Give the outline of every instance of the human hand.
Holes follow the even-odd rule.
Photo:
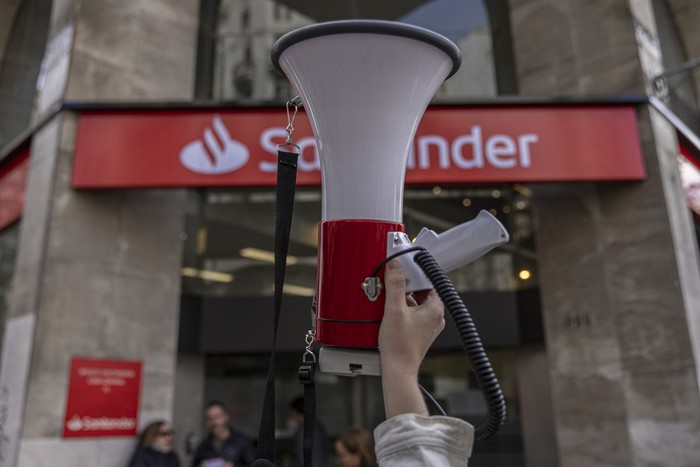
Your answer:
[[[430,346],[445,326],[444,307],[435,290],[406,295],[406,280],[399,261],[395,259],[386,264],[384,280],[386,292],[385,311],[379,333],[379,347],[381,358],[382,370],[396,369],[403,373],[413,376],[417,376],[420,365]]]
[[[418,373],[420,365],[429,347],[445,326],[444,307],[435,290],[406,296],[406,280],[398,260],[394,259],[386,265],[384,278],[386,293],[385,311],[379,333],[379,345],[384,403],[387,418],[408,413],[428,415],[428,411],[418,386]]]

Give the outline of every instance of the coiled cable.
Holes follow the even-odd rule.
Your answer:
[[[471,362],[475,376],[484,396],[487,408],[487,414],[485,419],[475,427],[475,441],[481,441],[486,440],[495,434],[505,422],[506,412],[506,406],[503,394],[470,314],[448,277],[440,267],[437,262],[424,248],[414,255],[414,261],[421,269],[431,282],[449,313],[460,335],[466,352]]]

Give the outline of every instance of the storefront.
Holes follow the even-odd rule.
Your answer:
[[[275,145],[286,136],[284,102],[294,96],[287,81],[269,65],[269,47],[286,31],[318,21],[362,17],[400,20],[432,29],[456,41],[465,59],[461,70],[439,90],[411,145],[402,218],[412,236],[425,226],[439,232],[470,219],[483,209],[495,215],[509,231],[512,241],[450,276],[474,317],[506,396],[509,419],[497,438],[476,446],[471,465],[565,466],[607,458],[614,466],[673,459],[674,465],[693,465],[700,435],[697,349],[698,263],[696,236],[678,176],[678,128],[646,97],[659,53],[653,16],[639,3],[612,12],[601,6],[567,10],[499,1],[346,3],[328,8],[316,2],[254,1],[151,2],[133,8],[102,2],[33,2],[53,7],[36,95],[22,97],[34,103],[36,115],[21,144],[5,142],[0,157],[0,309],[6,313],[0,381],[2,428],[0,466],[123,465],[134,445],[134,434],[152,419],[171,420],[176,430],[176,448],[187,465],[189,446],[204,435],[201,410],[209,399],[223,399],[230,407],[236,428],[256,437],[267,364],[272,309]],[[281,454],[287,446],[286,419],[289,402],[301,392],[296,382],[315,287],[318,225],[321,207],[319,162],[307,120],[300,114],[294,136],[302,150],[279,347],[278,424]],[[478,421],[485,407],[450,323],[426,359],[421,380],[452,415]],[[318,376],[319,417],[332,437],[352,423],[372,428],[384,417],[378,378]],[[120,384],[129,406],[101,419],[75,395],[89,387],[105,406]],[[582,40],[573,45],[569,32],[602,41]],[[0,76],[0,91],[7,92],[8,74]],[[586,44],[598,44],[591,59]],[[110,387],[104,375],[118,376]],[[600,17],[612,23],[601,30]]]
[[[180,354],[199,357],[203,366],[203,400],[224,400],[231,408],[234,425],[254,439],[257,433],[266,376],[273,288],[275,146],[286,138],[283,108],[142,106],[138,107],[66,104],[66,110],[77,114],[76,139],[71,184],[79,192],[189,187],[184,229],[179,338]],[[404,221],[412,238],[424,227],[440,232],[473,218],[483,209],[498,217],[511,233],[509,244],[450,274],[453,283],[471,309],[505,391],[509,409],[508,423],[497,438],[476,448],[474,463],[507,462],[518,466],[524,464],[524,426],[552,429],[551,411],[541,410],[537,419],[522,420],[518,407],[549,404],[537,399],[533,387],[547,382],[521,374],[523,354],[544,354],[543,326],[538,284],[538,260],[532,222],[532,182],[567,183],[602,181],[609,183],[639,183],[646,178],[637,129],[637,106],[645,103],[629,101],[568,104],[529,103],[463,106],[433,106],[426,112],[411,149],[407,167]],[[297,193],[279,344],[280,360],[278,403],[281,455],[285,448],[284,425],[289,403],[301,393],[296,377],[310,320],[311,298],[316,287],[317,227],[321,214],[320,161],[307,119],[302,115],[295,122],[295,137],[301,148]],[[455,330],[450,327],[438,341],[424,367],[423,382],[447,408],[448,412],[477,423],[486,409]],[[384,418],[379,378],[349,378],[319,375],[319,420],[334,437],[350,424],[373,428]],[[584,314],[568,317],[570,328],[586,327],[590,318]]]
[[[3,164],[0,168],[0,321],[4,329],[4,325],[7,314],[7,306],[10,288],[14,272],[14,267],[19,235],[18,223],[23,210],[29,159],[29,148],[27,143],[20,145],[2,160]]]

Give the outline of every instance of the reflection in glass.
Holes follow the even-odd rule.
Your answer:
[[[399,0],[376,2],[359,1],[333,2],[276,0],[221,0],[215,36],[214,85],[213,95],[215,99],[257,103],[285,102],[295,95],[286,78],[272,67],[269,57],[271,47],[277,39],[287,32],[317,22],[348,19],[377,19],[397,21],[424,27],[446,36],[460,48],[464,61],[459,72],[443,84],[434,98],[434,102],[453,102],[467,98],[492,96],[496,94],[489,19],[482,0]]]
[[[2,341],[4,334],[4,328],[8,311],[10,290],[12,279],[14,272],[19,232],[18,223],[15,224],[1,231],[0,232],[0,350],[2,347]]]
[[[273,291],[275,191],[210,190],[202,193],[193,193],[188,217],[183,268],[183,288],[184,292],[211,296],[271,296]],[[530,193],[522,186],[477,187],[445,187],[438,191],[431,188],[413,188],[405,190],[404,219],[409,234],[413,239],[424,226],[440,233],[456,225],[472,219],[483,209],[493,211],[510,233],[511,241],[472,263],[449,273],[451,279],[458,292],[506,292],[535,287],[537,283],[536,266],[530,211]],[[321,195],[319,189],[298,189],[293,217],[285,293],[311,297],[316,286],[317,229],[321,213]],[[526,278],[518,274],[524,270],[530,272]],[[499,192],[497,199],[493,195],[495,191]]]

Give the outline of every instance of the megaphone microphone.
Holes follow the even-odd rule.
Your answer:
[[[427,276],[417,262],[417,248],[434,253],[434,262],[446,270],[462,266],[508,240],[508,234],[496,218],[483,211],[476,219],[439,234],[424,228],[414,244],[408,239],[402,219],[405,170],[410,148],[422,115],[441,84],[461,66],[461,54],[456,45],[441,35],[417,26],[380,20],[348,20],[315,24],[287,33],[274,44],[271,55],[273,64],[286,76],[300,95],[316,140],[322,173],[322,218],[319,228],[318,276],[314,323],[316,341],[323,345],[319,358],[319,370],[346,375],[379,374],[378,335],[384,309],[384,299],[381,293],[383,272],[378,266],[394,255],[399,257],[406,277],[408,291],[433,288],[436,278]]]

